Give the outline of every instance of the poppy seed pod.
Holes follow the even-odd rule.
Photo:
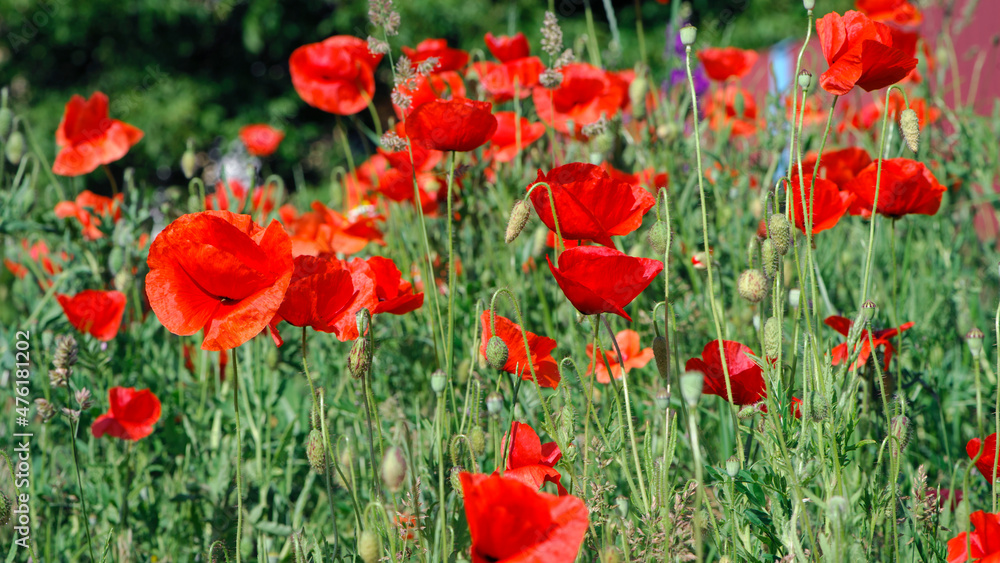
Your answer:
[[[965,336],[969,350],[974,358],[978,358],[983,348],[984,333],[978,328],[973,328]]]
[[[900,114],[900,126],[903,136],[908,147],[912,152],[917,153],[919,146],[919,138],[920,132],[918,116],[913,109],[907,108]]]
[[[761,247],[762,266],[767,277],[773,279],[776,275],[779,263],[779,257],[775,249],[771,239],[765,239]],[[750,240],[756,240],[755,238]]]
[[[186,179],[191,179],[194,175],[196,171],[196,165],[197,161],[193,146],[193,140],[187,140],[187,147],[181,158],[180,165],[182,171]]]
[[[433,391],[436,395],[440,395],[444,391],[447,381],[446,373],[442,370],[438,369],[433,372],[430,379],[430,384]]]
[[[780,256],[784,256],[789,250],[791,239],[791,228],[786,216],[779,213],[771,215],[768,227],[768,239],[772,241],[774,248]]]
[[[665,388],[661,388],[657,393],[655,397],[655,402],[658,409],[665,410],[669,407],[670,397],[670,392]]]
[[[647,242],[650,246],[657,254],[662,255],[666,253],[670,237],[669,229],[664,221],[656,221],[647,233]]]
[[[742,272],[737,281],[737,288],[740,296],[752,303],[757,303],[765,298],[767,291],[767,281],[764,275],[760,270],[754,269],[749,269]]]
[[[6,145],[5,155],[8,161],[13,165],[19,164],[24,152],[24,138],[20,131],[16,130],[15,129],[8,139]]]
[[[393,492],[400,491],[406,476],[407,464],[402,450],[397,446],[391,446],[385,453],[382,463],[381,472],[381,476],[386,488]]]
[[[665,336],[660,335],[653,338],[652,347],[657,369],[662,380],[669,380],[670,372],[669,361],[670,357],[669,346]]]
[[[730,456],[725,463],[725,469],[730,478],[734,478],[738,475],[740,468],[739,460],[734,456]]]
[[[873,318],[875,313],[877,309],[877,305],[871,300],[866,300],[863,304],[860,313],[860,315],[862,322],[869,322]]]
[[[812,76],[810,72],[806,70],[802,70],[799,74],[797,78],[797,82],[799,87],[804,91],[808,90],[811,84]]]
[[[308,461],[311,468],[318,474],[323,474],[326,467],[326,455],[321,432],[316,429],[312,429],[308,435],[306,445],[306,452]]]
[[[486,354],[487,363],[496,370],[502,370],[507,362],[509,351],[505,342],[499,336],[492,336],[487,343]]]
[[[371,353],[367,338],[363,337],[359,337],[354,343],[351,349],[348,360],[348,367],[350,372],[355,379],[361,379],[369,370],[371,363]]]
[[[364,563],[375,563],[379,560],[381,553],[381,549],[379,537],[374,533],[369,530],[362,531],[358,541],[358,553]]]
[[[689,24],[681,28],[679,33],[681,42],[684,46],[688,47],[692,45],[696,41],[697,33],[697,28]]]
[[[492,416],[497,416],[499,415],[503,405],[503,400],[499,393],[493,390],[487,397],[485,402],[486,404],[488,414]]]
[[[478,456],[482,454],[485,448],[485,436],[481,427],[477,426],[473,426],[470,431],[468,437],[469,441],[469,445],[474,455]]]
[[[530,214],[530,207],[526,201],[519,199],[514,204],[511,211],[505,235],[505,240],[506,244],[510,244],[517,238],[524,228],[528,221]]]
[[[781,350],[782,338],[782,329],[780,321],[775,317],[769,317],[765,323],[764,328],[763,339],[765,354],[768,359],[777,359]]]
[[[704,374],[697,371],[687,371],[681,376],[680,381],[681,394],[685,402],[689,407],[693,407],[697,406],[703,391],[704,383]]]

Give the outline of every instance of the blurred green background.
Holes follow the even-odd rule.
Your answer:
[[[243,124],[267,121],[288,133],[277,155],[269,159],[270,170],[290,179],[299,162],[308,181],[323,178],[344,158],[331,137],[337,118],[306,106],[296,95],[288,74],[288,56],[297,47],[336,34],[367,35],[367,2],[248,0],[0,0],[0,85],[9,85],[15,112],[28,118],[43,153],[55,157],[54,133],[65,104],[73,93],[89,96],[95,89],[107,93],[111,101],[111,116],[141,128],[147,135],[117,167],[134,166],[140,182],[163,185],[184,183],[177,163],[190,137],[199,151],[224,150]],[[647,47],[654,72],[664,69],[665,28],[673,10],[691,14],[703,40],[710,39],[712,44],[760,48],[803,33],[801,0],[700,0],[674,5],[641,0]],[[443,37],[467,50],[486,49],[481,37],[488,31],[499,33],[525,32],[538,52],[538,31],[547,3],[534,0],[436,0],[432,2],[397,1],[403,24],[399,36],[392,39],[394,51],[428,37]],[[603,0],[590,0],[604,63],[613,69],[638,59],[635,0],[611,1],[623,45],[619,56],[610,50],[611,34]],[[567,45],[579,44],[587,29],[585,0],[556,0],[554,4],[563,24]],[[388,66],[383,63],[376,98],[382,114],[388,117]],[[849,9],[852,0],[821,1],[820,11]],[[108,191],[107,180],[97,172],[85,185],[96,191]],[[366,111],[356,119],[370,121]]]

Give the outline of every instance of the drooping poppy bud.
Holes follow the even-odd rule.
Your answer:
[[[13,165],[17,165],[19,164],[24,152],[24,139],[22,133],[15,129],[8,139],[6,145],[5,155],[9,163]]]
[[[768,228],[768,239],[772,241],[775,250],[783,257],[789,250],[791,239],[791,228],[787,218],[784,214],[777,213],[771,216]]]
[[[505,241],[508,245],[517,238],[524,228],[528,221],[530,214],[530,205],[524,200],[518,199],[514,204],[511,211],[510,216],[505,235]]]
[[[485,437],[482,428],[477,425],[472,427],[468,435],[470,449],[475,456],[478,456],[482,454],[485,448]]]
[[[197,159],[193,147],[193,140],[189,139],[187,142],[187,146],[185,151],[182,156],[180,163],[180,166],[185,178],[190,179],[193,177],[196,171]]]
[[[666,337],[662,335],[658,335],[653,339],[652,346],[657,369],[660,376],[663,380],[668,381],[670,373],[669,363],[670,355],[668,343]]]
[[[772,279],[775,277],[779,263],[779,257],[771,239],[765,239],[761,247],[762,266],[767,277]],[[756,240],[755,238],[751,240]]]
[[[767,281],[764,275],[760,270],[754,269],[749,269],[742,272],[737,281],[737,288],[740,296],[752,303],[758,303],[766,296],[767,290]]]
[[[647,233],[647,242],[659,256],[666,253],[670,237],[669,229],[664,221],[656,221]]]
[[[308,435],[306,445],[306,452],[308,461],[311,468],[318,474],[323,474],[326,469],[326,452],[323,444],[322,433],[317,429],[312,429]]]
[[[913,109],[907,108],[900,114],[900,127],[905,141],[908,147],[912,152],[917,153],[919,146],[919,136],[920,132],[919,119],[916,113]]]
[[[782,340],[782,329],[780,321],[775,317],[769,317],[765,324],[764,329],[763,339],[765,354],[768,359],[777,359],[780,352]]]
[[[385,453],[382,463],[381,472],[381,476],[386,488],[393,492],[399,492],[405,480],[407,468],[406,460],[401,449],[397,446],[391,446]]]
[[[376,534],[369,530],[365,530],[361,532],[358,542],[358,553],[364,563],[376,563],[379,559],[382,551],[379,538]]]
[[[497,416],[499,415],[503,405],[503,400],[499,393],[493,390],[487,397],[485,402],[486,404],[488,414],[492,416]]]
[[[494,335],[489,340],[487,344],[486,356],[488,364],[496,370],[502,370],[508,360],[509,351],[505,342],[499,337]]]

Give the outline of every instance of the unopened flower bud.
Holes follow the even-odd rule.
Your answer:
[[[786,216],[779,213],[771,215],[768,227],[768,239],[772,241],[774,248],[780,256],[784,256],[789,250],[791,239],[791,228]]]
[[[187,147],[181,158],[180,166],[185,178],[190,179],[194,176],[196,169],[197,161],[193,146],[193,140],[189,139],[187,142]]]
[[[691,46],[695,42],[697,34],[697,28],[689,24],[681,28],[679,33],[681,42],[684,46]]]
[[[509,351],[505,342],[499,337],[495,335],[488,340],[486,351],[486,358],[489,365],[497,370],[502,370],[506,363],[509,355]]]
[[[461,481],[460,477],[461,473],[465,472],[465,468],[461,466],[456,465],[451,468],[449,477],[452,488],[461,498],[463,495],[463,490],[461,485]]]
[[[503,400],[499,393],[493,390],[487,397],[485,401],[488,414],[492,416],[498,416],[503,406]]]
[[[381,476],[386,488],[395,493],[400,491],[405,480],[407,467],[406,461],[402,450],[397,446],[393,446],[386,450],[383,460],[381,470]]]
[[[379,538],[376,534],[369,530],[362,531],[358,540],[358,554],[364,563],[376,563],[380,558],[382,551]]]
[[[350,372],[355,379],[359,379],[368,373],[371,363],[371,353],[367,338],[362,336],[355,340],[350,352],[348,360],[348,367]]]
[[[913,109],[907,108],[900,114],[900,127],[907,146],[912,152],[917,153],[919,146],[919,142],[920,128],[918,116]]]
[[[666,252],[670,237],[669,229],[664,221],[656,221],[647,233],[647,241],[650,246],[656,253],[662,257]]]
[[[977,328],[972,328],[966,335],[967,344],[970,352],[974,358],[978,358],[983,348],[984,333]]]
[[[471,428],[468,436],[469,444],[473,454],[477,457],[482,454],[485,448],[485,435],[481,427],[477,425]]]
[[[530,207],[526,201],[519,199],[514,204],[511,211],[505,235],[505,241],[508,245],[517,238],[524,228],[528,221],[530,214]]]
[[[821,394],[814,391],[812,391],[805,394],[802,404],[803,414],[808,418],[816,422],[821,422],[827,418],[828,410],[827,402]]]
[[[356,314],[356,326],[358,330],[359,337],[363,338],[369,330],[371,319],[371,314],[368,308],[362,307]]]
[[[7,160],[13,165],[19,164],[24,152],[24,139],[22,133],[15,129],[7,140],[5,153]]]
[[[652,347],[657,369],[660,376],[664,381],[669,381],[670,371],[669,363],[670,357],[669,346],[665,336],[660,335],[653,338]]]
[[[899,449],[896,451],[902,452],[907,446],[912,436],[912,426],[908,417],[904,415],[897,415],[891,419],[891,434],[894,441],[893,446]]]
[[[308,433],[306,444],[306,452],[308,461],[311,468],[318,474],[323,474],[326,467],[326,454],[321,431],[317,429],[313,429]]]
[[[773,279],[776,275],[779,263],[779,256],[771,239],[765,239],[761,247],[761,256],[763,269],[768,278]],[[757,240],[754,238],[750,240]]]
[[[797,82],[800,89],[804,91],[808,90],[811,84],[812,80],[812,73],[806,70],[802,70],[799,74],[797,78]]]
[[[764,275],[760,270],[754,269],[749,269],[742,272],[737,281],[737,288],[740,296],[752,303],[757,303],[765,298],[767,291],[767,281]]]
[[[447,381],[447,377],[444,370],[438,369],[433,372],[430,379],[431,388],[436,395],[440,395],[444,391]]]
[[[763,334],[763,339],[765,354],[768,359],[777,359],[781,350],[782,340],[782,330],[781,323],[777,317],[769,317],[765,323]]]
[[[702,372],[694,371],[687,371],[680,378],[680,385],[682,397],[687,405],[693,408],[698,404],[701,396],[704,384],[704,376]]]
[[[730,478],[734,478],[738,475],[740,468],[740,464],[738,458],[734,456],[730,456],[725,463],[725,469]]]
[[[5,526],[9,523],[12,509],[12,503],[9,497],[4,492],[0,491],[0,526]]]
[[[622,559],[619,550],[613,546],[609,546],[604,548],[603,552],[599,560],[603,563],[621,563]]]

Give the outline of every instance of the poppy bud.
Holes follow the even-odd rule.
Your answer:
[[[903,136],[908,147],[912,152],[917,153],[919,146],[919,135],[920,133],[918,116],[913,109],[907,108],[900,114],[900,126]]]
[[[769,317],[765,323],[764,330],[763,339],[765,354],[768,359],[777,359],[781,350],[782,338],[782,329],[780,321],[775,317]]]
[[[326,455],[321,432],[316,429],[312,429],[308,435],[306,445],[306,452],[308,461],[311,468],[318,474],[323,474],[326,467]]]
[[[381,476],[386,488],[395,493],[400,491],[406,476],[407,465],[401,449],[397,446],[393,446],[386,450],[382,463],[381,472]]]
[[[367,332],[369,328],[371,320],[371,314],[368,308],[362,307],[356,314],[356,325],[360,336],[363,337]]]
[[[478,456],[482,454],[485,448],[485,436],[483,430],[478,425],[471,427],[468,438],[470,447],[474,456]]]
[[[789,250],[791,239],[791,227],[786,216],[777,212],[771,216],[768,226],[768,239],[772,241],[774,248],[780,256],[784,256]]]
[[[648,84],[644,72],[638,73],[629,86],[629,98],[631,105],[633,118],[637,119],[641,119],[645,116],[646,110],[646,93],[648,88]]]
[[[760,270],[754,269],[749,269],[742,272],[737,281],[737,288],[740,296],[752,303],[757,303],[765,298],[767,291],[767,281],[764,275]]]
[[[502,370],[508,359],[509,351],[505,342],[500,337],[493,335],[487,343],[486,356],[488,364],[496,370]]]
[[[492,416],[497,416],[499,415],[503,405],[503,400],[499,393],[493,390],[487,397],[485,402],[486,404],[488,414]]]
[[[351,349],[348,360],[348,367],[350,372],[355,379],[361,379],[368,371],[371,364],[371,353],[367,338],[359,337],[354,343]]]
[[[741,409],[737,414],[737,418],[742,419],[746,419],[751,417],[756,414],[756,405],[748,405]]]
[[[621,557],[619,553],[618,549],[613,546],[609,546],[604,549],[602,555],[599,560],[604,563],[621,563]]]
[[[669,230],[665,222],[661,221],[656,221],[647,233],[647,242],[657,254],[662,255],[666,253],[670,235]]]
[[[977,328],[972,328],[965,336],[969,350],[973,357],[974,358],[978,358],[982,350],[983,346],[984,335],[982,331]]]
[[[907,446],[912,435],[912,427],[909,418],[904,415],[898,415],[892,418],[890,427],[892,435],[895,441],[893,447],[899,447],[897,451],[902,452]]]
[[[766,238],[761,246],[762,266],[767,277],[772,279],[775,277],[779,263],[779,257],[771,240]]]
[[[847,515],[848,507],[848,502],[846,498],[842,496],[832,496],[827,502],[828,517],[835,522],[840,522]]]
[[[826,419],[828,412],[827,404],[822,395],[817,392],[809,392],[805,394],[802,406],[804,415],[815,422],[820,422]]]
[[[440,395],[445,388],[447,381],[446,373],[443,370],[439,369],[433,372],[430,379],[431,388],[436,395]]]
[[[681,393],[684,400],[689,407],[693,407],[697,406],[703,389],[704,381],[704,377],[703,373],[695,371],[687,371],[680,378]]]
[[[797,78],[797,82],[799,87],[804,91],[808,90],[811,84],[812,78],[812,73],[806,70],[802,70],[799,74]]]
[[[697,33],[697,28],[689,24],[681,28],[679,33],[681,42],[686,47],[693,45],[696,39]]]
[[[6,526],[10,521],[12,503],[9,497],[4,492],[0,491],[0,526]]]
[[[740,468],[739,460],[734,456],[730,456],[725,463],[725,469],[730,478],[734,478],[738,475]]]
[[[20,131],[16,130],[10,135],[7,141],[5,154],[8,161],[13,165],[19,164],[24,152],[24,138]]]
[[[665,336],[660,335],[653,338],[652,347],[657,369],[660,376],[663,380],[669,380],[670,371],[669,364],[670,355],[668,343]]]
[[[866,300],[863,304],[860,313],[861,321],[867,323],[873,318],[875,313],[877,309],[877,305],[871,300]]]
[[[193,147],[193,140],[189,139],[187,142],[187,147],[181,158],[180,166],[183,173],[187,179],[191,179],[194,175],[196,171],[196,165],[197,159]]]
[[[517,238],[524,228],[528,221],[530,214],[530,207],[525,200],[518,199],[514,204],[511,211],[505,235],[505,241],[508,245]]]
[[[804,8],[808,11],[812,11],[815,5],[815,0],[803,0],[803,4]]]
[[[376,563],[379,559],[382,551],[379,537],[374,533],[369,530],[362,531],[358,541],[358,554],[364,563]]]
[[[756,258],[761,249],[760,240],[755,236],[750,238],[747,249],[748,262],[748,266],[752,268],[754,264]]]
[[[669,407],[670,397],[670,392],[665,388],[661,388],[657,393],[655,397],[655,402],[658,409],[664,410]]]
[[[458,495],[461,498],[463,495],[463,489],[461,485],[460,475],[465,471],[464,467],[460,466],[453,466],[450,471],[450,482],[453,489]]]

